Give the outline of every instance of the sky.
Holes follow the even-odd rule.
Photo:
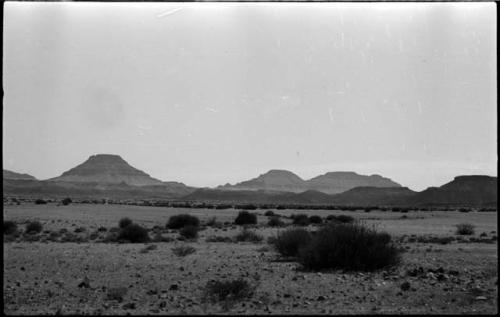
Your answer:
[[[306,179],[331,171],[353,171],[364,175],[380,174],[414,190],[443,185],[459,175],[497,175],[496,7],[494,3],[134,3],[6,2],[4,6],[3,50],[3,168],[44,179],[55,177],[98,153],[118,154],[133,166],[161,180],[182,182],[190,186],[209,187],[246,180],[272,169],[287,169]]]

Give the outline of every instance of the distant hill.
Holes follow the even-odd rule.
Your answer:
[[[338,205],[372,206],[405,205],[407,200],[415,195],[417,193],[405,187],[389,187],[385,188],[375,187],[356,187],[340,194],[332,195],[333,198],[331,202]]]
[[[300,193],[309,190],[313,190],[329,194],[341,193],[356,187],[401,187],[401,185],[387,178],[377,175],[366,176],[351,172],[331,172],[318,176],[306,181],[289,171],[283,170],[272,170],[253,179],[232,185],[228,184],[217,188],[223,190],[255,190],[276,191]]]
[[[162,185],[163,182],[150,176],[144,172],[131,166],[118,155],[105,154],[91,155],[85,162],[65,172],[60,176],[55,178],[49,179],[49,181],[64,182],[91,183],[117,184],[122,183],[135,186],[156,185]]]
[[[406,202],[409,204],[414,205],[451,205],[490,206],[497,206],[497,177],[478,175],[472,175],[470,176],[458,176],[452,181],[440,187],[431,187],[423,191],[418,193]]]
[[[11,171],[3,169],[3,179],[23,180],[36,180],[36,178],[28,174],[24,174],[18,173]]]

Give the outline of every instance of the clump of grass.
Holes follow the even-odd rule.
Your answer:
[[[198,218],[194,216],[187,214],[181,214],[179,215],[175,215],[169,218],[169,219],[166,225],[166,228],[171,229],[180,229],[187,226],[193,226],[198,227],[200,223]]]
[[[9,235],[13,234],[17,232],[17,225],[15,222],[11,221],[5,221],[4,219],[3,227],[3,231],[4,235]]]
[[[257,215],[251,213],[247,211],[240,211],[237,217],[234,222],[237,226],[238,225],[257,224]]]
[[[130,224],[119,231],[117,238],[119,240],[123,240],[128,241],[131,243],[142,243],[149,242],[150,238],[146,229],[137,224]]]
[[[159,232],[157,232],[153,237],[152,241],[155,242],[171,242],[175,240],[174,238],[166,236],[164,236]]]
[[[39,233],[42,231],[43,227],[41,223],[37,221],[32,221],[34,222],[30,222],[26,225],[25,232],[28,233]]]
[[[242,301],[253,297],[254,289],[249,282],[244,279],[239,279],[226,281],[214,280],[207,282],[205,289],[204,295],[204,299],[213,302],[225,302],[226,305],[231,305],[238,301]]]
[[[372,271],[397,265],[400,261],[400,257],[401,249],[397,248],[391,241],[391,237],[388,233],[382,232],[378,232],[374,229],[368,228],[358,223],[340,224],[328,225],[322,228],[313,236],[309,243],[299,249],[298,259],[304,268],[312,270],[335,269],[342,269],[348,271]]]
[[[126,217],[121,219],[120,218],[119,224],[119,228],[122,229],[132,224],[133,223],[132,220]]]
[[[262,241],[263,239],[263,237],[253,231],[247,229],[243,229],[237,236],[236,234],[235,240],[239,242],[251,242],[258,243]]]
[[[307,230],[299,228],[294,228],[278,233],[277,237],[272,241],[267,240],[269,244],[273,244],[277,251],[283,256],[289,257],[297,255],[300,248],[305,245],[309,242],[311,238],[311,234]]]
[[[182,257],[186,256],[195,252],[197,250],[193,247],[189,246],[177,246],[172,249],[173,253],[177,256]]]
[[[279,227],[284,226],[284,222],[277,216],[271,216],[268,222],[268,226],[275,227]]]
[[[457,227],[456,234],[461,235],[473,235],[475,226],[473,224],[467,223],[462,223],[455,226]]]
[[[198,236],[199,227],[192,225],[188,225],[180,229],[179,234],[183,237],[187,239],[196,239]]]

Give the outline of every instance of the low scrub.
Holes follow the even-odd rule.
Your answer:
[[[224,236],[209,236],[211,237],[207,237],[205,241],[208,242],[215,242],[228,243],[232,243],[233,241],[234,240],[230,237]]]
[[[67,197],[68,198],[65,198],[61,201],[62,205],[66,205],[64,206],[71,204],[72,202],[71,198]]]
[[[198,218],[194,216],[187,214],[181,214],[179,215],[175,215],[169,218],[168,222],[165,226],[169,229],[180,229],[187,226],[193,226],[198,227],[200,222]]]
[[[187,239],[196,239],[198,236],[199,227],[192,225],[188,225],[180,229],[179,234],[183,237]]]
[[[253,231],[247,229],[243,229],[237,236],[236,234],[235,240],[239,242],[251,242],[258,243],[262,241],[263,239],[263,237]]]
[[[293,223],[295,225],[303,226],[307,226],[310,224],[310,220],[308,216],[304,214],[301,214],[297,215],[292,215]]]
[[[119,228],[123,229],[124,228],[132,224],[133,223],[132,220],[126,217],[121,219],[120,218],[119,224]]]
[[[269,211],[266,211],[264,215],[270,217],[272,217],[276,215],[272,210],[267,210]]]
[[[131,243],[142,243],[149,242],[150,240],[147,229],[144,228],[137,224],[130,224],[120,230],[118,236],[118,240],[123,240],[127,241]]]
[[[309,222],[312,224],[320,224],[324,221],[323,220],[320,216],[314,215],[309,217]]]
[[[332,215],[328,215],[326,219],[327,221],[335,223],[353,223],[355,219],[353,217],[346,215],[337,215],[339,216]]]
[[[204,299],[213,302],[220,302],[224,301],[228,304],[248,299],[252,297],[254,292],[253,288],[248,281],[240,278],[235,280],[226,281],[212,280],[207,283],[205,289],[204,295]]]
[[[193,253],[196,252],[196,249],[190,246],[177,246],[172,249],[173,252],[176,256],[183,257]]]
[[[42,199],[36,199],[35,202],[35,204],[47,204],[47,201],[46,201]]]
[[[26,226],[25,232],[28,233],[39,233],[42,231],[43,227],[41,223],[37,221],[33,221],[35,222],[29,222]]]
[[[461,235],[473,235],[475,226],[469,223],[462,223],[455,226],[457,227],[456,234]]]
[[[3,226],[4,230],[3,231],[4,235],[9,235],[13,234],[17,232],[17,225],[15,222],[11,221],[6,221],[4,220]]]
[[[268,226],[275,227],[280,227],[285,225],[285,223],[277,216],[271,216],[268,222]]]
[[[240,211],[237,217],[234,222],[237,226],[238,225],[257,224],[257,215],[251,213],[247,211]]]
[[[289,229],[278,234],[276,238],[271,240],[270,242],[268,238],[268,243],[273,244],[277,251],[283,256],[288,257],[293,256],[297,256],[299,249],[305,245],[309,242],[311,238],[311,234],[307,230],[298,228]]]
[[[378,232],[374,229],[368,228],[358,223],[351,224],[331,224],[322,228],[313,236],[308,244],[299,249],[298,260],[305,269],[313,270],[334,269],[340,269],[348,271],[373,271],[394,266],[400,262],[400,256],[401,250],[391,242],[391,236],[384,232]]]

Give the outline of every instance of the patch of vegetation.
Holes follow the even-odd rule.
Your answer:
[[[25,232],[30,234],[31,233],[39,233],[42,231],[43,227],[41,223],[37,221],[32,221],[34,222],[30,222],[26,225]]]
[[[173,252],[176,256],[183,257],[193,253],[196,252],[196,249],[190,246],[177,246],[172,249]]]
[[[232,243],[233,241],[233,239],[229,237],[223,236],[209,236],[211,237],[207,237],[205,241],[208,242],[217,242],[228,243]]]
[[[61,202],[62,204],[66,206],[67,205],[71,204],[72,202],[71,198],[68,197],[64,198]]]
[[[122,229],[132,224],[133,223],[132,220],[126,217],[121,219],[120,218],[119,224],[119,228]]]
[[[179,232],[179,234],[183,237],[187,239],[196,239],[198,236],[199,227],[192,225],[188,225],[183,227],[182,227]]]
[[[166,228],[171,229],[180,229],[187,226],[191,226],[198,227],[200,222],[198,218],[194,216],[187,214],[181,214],[179,215],[175,215],[169,218],[167,225],[166,223]]]
[[[166,236],[164,236],[159,232],[157,232],[153,237],[152,241],[155,242],[171,242],[175,240],[174,238]]]
[[[130,224],[120,230],[118,236],[117,235],[118,240],[123,240],[128,241],[131,243],[142,243],[149,242],[150,238],[146,229],[137,224]]]
[[[475,226],[473,224],[467,223],[462,223],[455,226],[457,227],[456,234],[461,235],[473,235]]]
[[[42,199],[36,199],[35,202],[35,204],[47,204],[47,201],[46,201]]]
[[[239,242],[249,242],[260,243],[263,239],[263,237],[253,231],[247,229],[243,229],[237,236],[236,234],[235,240]]]
[[[309,222],[312,224],[320,224],[324,221],[323,220],[320,216],[314,215],[309,217]]]
[[[4,235],[9,235],[13,234],[17,232],[17,225],[15,222],[11,221],[5,221],[4,219],[3,226],[3,231]]]
[[[127,288],[125,287],[116,287],[114,288],[109,288],[107,291],[107,299],[110,300],[117,300],[118,302],[122,302],[127,292]]]
[[[238,225],[257,224],[257,215],[251,213],[247,211],[240,211],[237,217],[234,222],[237,226]]]
[[[149,251],[156,250],[157,248],[157,246],[152,244],[144,248],[139,251],[142,254],[148,253]]]
[[[310,224],[310,220],[308,216],[305,214],[301,214],[297,215],[292,215],[293,223],[295,225],[303,226],[307,226]]]
[[[358,223],[351,224],[334,224],[328,225],[320,229],[312,238],[308,244],[299,249],[298,259],[304,268],[312,270],[335,269],[342,269],[348,271],[372,271],[397,265],[400,261],[400,254],[402,251],[391,242],[391,237],[388,233],[375,231],[375,229],[368,228]]]
[[[274,241],[268,241],[268,243],[273,244],[277,251],[283,256],[288,257],[293,256],[297,256],[299,249],[308,243],[311,239],[311,234],[307,230],[299,228],[295,228],[293,229],[289,229],[278,234]]]
[[[350,223],[354,222],[355,219],[353,217],[346,215],[337,215],[339,216],[334,215],[330,215],[325,219],[329,222],[338,223]]]
[[[220,302],[224,301],[226,304],[230,305],[236,302],[248,299],[252,297],[254,292],[254,289],[247,280],[239,279],[227,281],[213,280],[209,281],[206,285],[204,293],[204,299],[213,302]]]
[[[277,215],[271,210],[267,210],[269,211],[266,211],[264,215],[268,217],[272,217]]]
[[[285,223],[277,216],[271,216],[268,222],[268,226],[275,227],[280,227],[285,225]]]
[[[79,228],[75,228],[74,232],[77,233],[85,232],[86,230],[86,228],[82,227],[77,227]]]
[[[106,232],[107,230],[107,228],[102,226],[98,228],[97,231],[100,232]]]

